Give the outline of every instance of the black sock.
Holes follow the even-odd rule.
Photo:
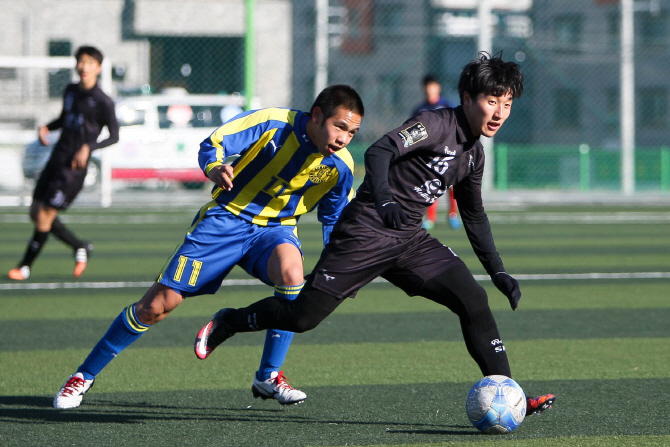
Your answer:
[[[66,244],[76,249],[84,246],[86,244],[78,239],[77,240],[76,236],[57,218],[53,221],[51,229],[51,233]]]
[[[470,354],[479,366],[484,376],[497,374],[511,377],[511,372],[505,348],[500,337],[496,323],[490,309],[487,308],[470,315],[460,317],[462,330],[466,346]]]
[[[246,308],[234,309],[229,310],[226,316],[225,320],[229,327],[230,332],[234,333],[241,332],[252,332],[274,327],[273,323],[276,321],[277,310],[281,305],[282,301],[275,297],[269,297],[252,304]]]
[[[225,319],[228,331],[233,334],[239,332],[252,332],[271,328],[281,330],[300,333],[308,331],[314,328],[337,308],[344,301],[326,293],[315,289],[308,283],[295,300],[288,300],[272,296],[256,302],[245,308],[228,310]]]
[[[20,266],[26,266],[30,267],[38,255],[45,244],[48,238],[49,232],[41,232],[36,229],[34,232],[33,236],[29,243],[25,254]]]
[[[488,298],[486,292],[481,285],[477,283],[465,264],[459,264],[429,280],[424,284],[419,294],[447,307],[459,316],[465,343],[468,351],[477,364],[484,375],[503,375],[511,377],[510,368],[505,348],[503,344],[494,318],[488,305]]]

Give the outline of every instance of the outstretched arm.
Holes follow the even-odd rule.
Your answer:
[[[495,245],[488,217],[484,210],[481,195],[481,183],[468,178],[454,186],[453,191],[458,204],[459,210],[467,236],[476,255],[496,286],[508,299],[513,310],[517,308],[521,295],[518,282],[507,273]]]

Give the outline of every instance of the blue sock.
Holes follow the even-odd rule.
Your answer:
[[[262,381],[268,379],[273,371],[279,371],[284,362],[286,356],[288,352],[294,334],[293,332],[271,329],[266,331],[266,337],[260,367],[256,374],[256,378]],[[294,300],[298,295],[304,284],[305,283],[295,286],[275,286],[274,296],[290,300]]]
[[[94,379],[97,374],[120,352],[139,338],[150,326],[140,322],[135,313],[135,309],[134,304],[125,308],[113,322],[106,333],[100,340],[77,371],[82,373],[86,380]]]

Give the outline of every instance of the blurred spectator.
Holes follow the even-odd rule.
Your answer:
[[[452,108],[458,105],[441,96],[442,87],[438,80],[432,75],[426,75],[423,79],[423,85],[425,98],[423,102],[416,106],[412,114],[413,117],[424,111],[435,110],[443,108]],[[448,220],[452,229],[459,229],[461,226],[458,216],[458,211],[457,204],[453,196],[453,192],[450,188],[448,200],[449,204]],[[436,200],[429,208],[427,212],[423,227],[427,229],[432,229],[437,222],[437,213],[438,203]]]

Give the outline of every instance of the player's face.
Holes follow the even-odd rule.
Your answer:
[[[348,145],[360,128],[362,117],[358,114],[342,107],[336,108],[334,115],[324,120],[321,110],[317,107],[313,111],[311,119],[313,124],[312,131],[309,135],[321,154],[325,157],[329,156]]]
[[[81,80],[81,83],[85,89],[89,89],[96,85],[98,75],[101,73],[101,64],[96,59],[89,55],[85,54],[80,56],[77,62],[76,68]]]
[[[498,130],[510,115],[513,99],[510,93],[500,96],[494,96],[481,93],[473,100],[466,91],[463,97],[463,109],[472,132],[475,137],[483,135],[487,137],[492,137],[496,134]]]
[[[435,82],[429,82],[425,87],[426,98],[429,103],[435,103],[439,100],[441,92],[441,87],[439,83]]]

